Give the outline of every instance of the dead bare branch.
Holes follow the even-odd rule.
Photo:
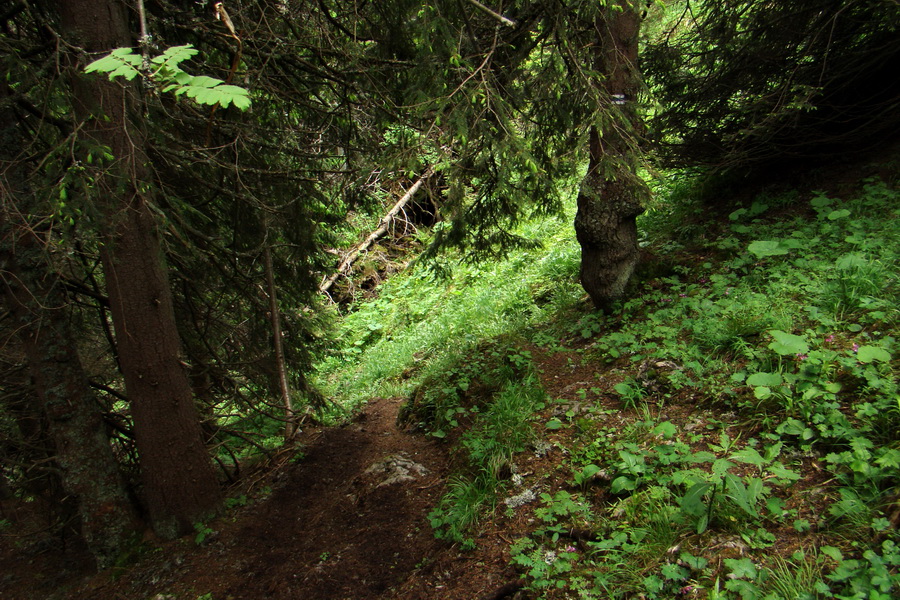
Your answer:
[[[319,292],[327,292],[336,281],[349,270],[355,260],[364,252],[379,238],[386,233],[392,222],[422,186],[434,173],[433,168],[429,166],[419,178],[388,212],[381,220],[379,226],[362,242],[348,252],[338,266],[337,271],[321,284],[319,288]]]

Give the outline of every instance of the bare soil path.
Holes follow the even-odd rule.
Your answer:
[[[240,570],[244,577],[233,578],[221,595],[234,597],[328,599],[376,598],[408,576],[435,545],[426,516],[441,492],[446,460],[443,449],[422,436],[400,432],[395,425],[399,399],[372,401],[360,420],[345,427],[323,430],[311,446],[305,458],[283,473],[286,481],[258,511],[252,522],[244,524],[235,537],[247,552]]]
[[[395,422],[402,399],[373,399],[355,421],[341,427],[306,430],[302,436],[297,454],[270,476],[271,493],[208,524],[210,531],[201,546],[190,538],[167,542],[150,541],[151,549],[121,573],[88,574],[85,561],[53,544],[28,542],[29,553],[8,543],[0,544],[0,569],[5,575],[0,584],[0,599],[66,599],[241,600],[270,599],[337,600],[438,598],[450,600],[480,598],[509,579],[508,556],[459,551],[435,539],[427,517],[443,492],[450,465],[446,446],[423,435],[399,430]]]

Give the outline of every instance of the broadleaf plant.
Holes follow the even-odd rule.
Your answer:
[[[232,105],[241,110],[247,110],[251,104],[249,91],[239,86],[231,85],[222,80],[206,76],[192,76],[180,68],[179,64],[199,53],[190,45],[171,47],[149,61],[150,65],[145,75],[147,79],[161,87],[163,92],[171,92],[178,96],[184,95],[202,105],[227,107]],[[142,57],[129,48],[117,48],[108,55],[90,63],[85,69],[86,73],[106,73],[111,81],[120,76],[131,82],[141,74]]]

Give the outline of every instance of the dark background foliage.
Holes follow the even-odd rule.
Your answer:
[[[668,165],[701,165],[723,169],[752,166],[759,169],[785,159],[795,164],[819,161],[874,147],[900,130],[900,81],[895,75],[900,69],[900,6],[891,0],[827,0],[762,2],[754,0],[734,2],[685,2],[681,16],[661,40],[649,42],[642,56],[642,66],[660,108],[652,120],[652,132],[661,160]]]

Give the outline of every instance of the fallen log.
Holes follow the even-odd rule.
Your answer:
[[[387,232],[391,222],[422,186],[434,173],[432,167],[428,167],[419,178],[388,212],[381,220],[379,226],[362,242],[347,252],[339,264],[336,272],[326,279],[319,287],[319,291],[324,293],[343,275],[347,273],[355,260],[364,252],[379,238]]]

